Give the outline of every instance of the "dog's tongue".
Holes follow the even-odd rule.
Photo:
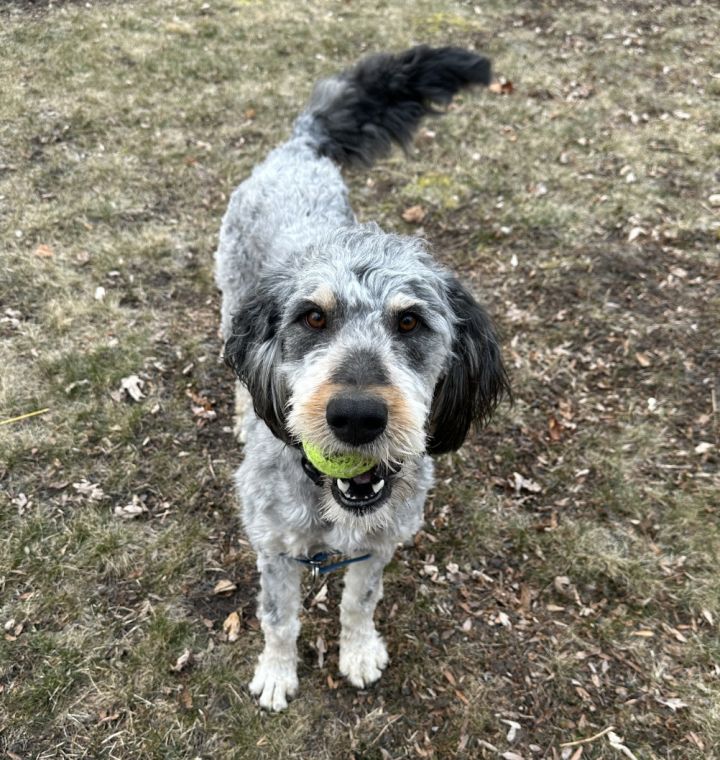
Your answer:
[[[372,480],[374,468],[366,472],[351,478],[351,481],[357,484],[366,484],[371,482]]]

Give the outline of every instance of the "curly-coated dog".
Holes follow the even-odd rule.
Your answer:
[[[243,419],[244,461],[235,475],[245,529],[256,552],[261,581],[259,616],[266,641],[249,688],[263,707],[280,711],[297,689],[296,650],[301,604],[300,576],[305,564],[320,572],[348,565],[341,603],[340,672],[359,688],[378,680],[389,659],[385,645],[373,623],[374,610],[382,594],[382,574],[398,543],[408,540],[421,526],[425,498],[434,476],[430,455],[458,449],[473,422],[486,419],[509,387],[497,338],[487,314],[454,275],[435,261],[421,239],[384,233],[376,224],[359,224],[351,209],[339,166],[369,165],[396,144],[407,146],[422,117],[436,112],[432,104],[448,104],[459,88],[490,81],[490,61],[464,49],[416,47],[398,55],[375,54],[342,74],[318,83],[289,140],[275,149],[234,192],[223,221],[216,258],[216,279],[222,294],[222,325],[226,360],[239,376],[237,410]],[[303,456],[302,441],[311,441],[329,455],[360,454],[376,465],[352,478],[333,478],[322,474]],[[322,566],[330,555],[347,558]]]

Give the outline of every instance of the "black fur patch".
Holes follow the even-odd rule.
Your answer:
[[[451,307],[459,320],[456,329],[456,336],[453,346],[453,357],[449,367],[436,385],[430,420],[430,433],[427,450],[433,455],[456,450],[463,444],[472,422],[485,423],[504,395],[510,396],[510,384],[502,359],[497,336],[491,320],[469,291],[453,278],[448,295]]]
[[[224,355],[225,360],[248,390],[252,398],[255,412],[265,422],[276,437],[287,443],[293,443],[286,429],[286,409],[287,393],[277,371],[280,360],[280,347],[277,333],[280,322],[280,310],[272,295],[272,288],[261,280],[260,284],[242,303],[232,322],[232,334],[225,344]]]
[[[389,152],[393,143],[407,147],[422,118],[437,113],[432,104],[447,105],[461,88],[476,84],[487,85],[491,79],[491,65],[488,59],[466,50],[453,47],[432,48],[422,44],[397,55],[379,54],[368,57],[336,79],[338,91],[334,92],[328,82],[319,85],[308,109],[321,134],[318,152],[341,164],[368,166]]]

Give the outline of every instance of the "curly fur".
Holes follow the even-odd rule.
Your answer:
[[[395,144],[407,145],[422,116],[434,113],[433,103],[446,104],[461,87],[490,81],[489,61],[466,50],[420,46],[398,55],[381,54],[361,61],[356,67],[318,84],[290,139],[274,150],[234,192],[221,227],[215,275],[222,294],[222,325],[226,358],[253,402],[242,423],[246,457],[235,475],[245,528],[257,555],[262,578],[259,613],[266,643],[250,687],[267,709],[282,709],[298,685],[295,670],[300,567],[290,559],[329,549],[351,555],[371,552],[372,558],[349,567],[341,607],[340,669],[355,685],[364,686],[376,679],[387,662],[387,651],[371,620],[382,589],[382,570],[398,544],[418,531],[433,470],[429,455],[460,447],[472,422],[486,420],[508,388],[497,337],[489,317],[465,287],[433,258],[424,241],[384,233],[377,225],[356,223],[338,165],[369,164]],[[372,477],[380,490],[378,505],[370,509],[348,508],[337,489],[343,483],[305,477],[299,441],[310,440],[329,454],[355,453],[384,464]],[[380,432],[349,440],[327,416],[328,403],[342,396],[344,409],[384,409]],[[417,318],[417,326],[406,334],[399,331],[399,320],[408,313]],[[322,311],[323,329],[311,329],[303,315]],[[249,406],[239,396],[238,411]]]

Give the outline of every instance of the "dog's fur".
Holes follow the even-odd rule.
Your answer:
[[[250,688],[264,708],[282,710],[297,688],[296,641],[299,629],[301,559],[326,549],[352,556],[370,552],[372,558],[348,566],[341,604],[340,671],[358,688],[376,681],[388,661],[386,648],[373,623],[374,609],[382,594],[382,572],[398,543],[409,539],[421,526],[424,502],[434,474],[430,455],[460,447],[472,422],[486,419],[508,387],[495,332],[486,312],[451,273],[434,261],[422,240],[383,233],[375,224],[359,224],[353,215],[338,165],[368,165],[398,143],[406,147],[422,117],[434,112],[431,103],[446,104],[461,87],[490,82],[489,61],[465,50],[419,46],[399,55],[374,55],[340,75],[318,84],[290,139],[275,150],[233,194],[222,225],[216,260],[217,283],[222,292],[222,325],[226,359],[239,377],[237,408],[244,421],[245,459],[235,475],[246,531],[256,552],[261,581],[259,616],[266,640]],[[380,493],[372,507],[348,505],[337,486],[349,486],[324,476],[316,483],[303,471],[301,441],[312,441],[329,454],[355,452],[381,463],[371,476]],[[330,424],[332,399],[342,399],[350,416],[350,434]],[[350,484],[350,497],[370,493],[362,478]],[[356,423],[385,429],[358,440]],[[357,411],[367,408],[386,416],[384,423]],[[401,333],[400,323],[414,328]]]

